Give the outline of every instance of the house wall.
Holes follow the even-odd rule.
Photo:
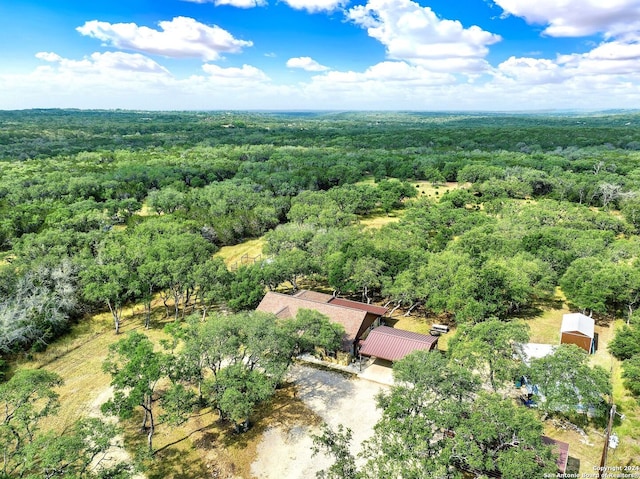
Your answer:
[[[367,330],[379,320],[379,316],[372,313],[367,313],[357,334],[356,339],[356,343],[361,339],[363,339],[363,336]],[[379,325],[379,321],[377,325],[375,326]]]
[[[580,333],[576,332],[563,332],[561,338],[561,344],[574,344],[580,347],[589,353],[591,352],[592,339]]]

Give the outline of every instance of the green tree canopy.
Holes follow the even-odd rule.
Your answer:
[[[62,432],[41,431],[41,423],[44,419],[54,417],[59,407],[59,397],[54,389],[62,384],[62,379],[56,374],[43,369],[37,370],[20,369],[7,382],[0,384],[0,451],[0,478],[14,478],[37,479],[44,477],[58,477],[84,479],[96,479],[100,477],[108,477],[122,479],[129,477],[129,466],[121,462],[110,465],[103,464],[102,460],[107,451],[113,446],[114,440],[119,431],[116,426],[95,418],[80,419]]]
[[[506,322],[493,319],[471,325],[465,325],[457,331],[455,339],[451,342],[450,347],[452,356],[468,367],[482,371],[486,371],[486,378],[495,392],[500,385],[511,381],[522,373],[523,365],[517,354],[522,343],[526,343],[529,337],[528,326],[525,322]]]
[[[600,366],[589,366],[587,353],[577,346],[570,344],[562,344],[552,354],[545,357],[531,360],[529,374],[531,382],[539,387],[539,408],[551,413],[557,412],[571,416],[577,412],[591,412],[597,415],[606,415],[607,396],[611,395],[611,382],[609,373]]]
[[[114,389],[114,397],[101,406],[103,412],[117,415],[122,418],[130,418],[138,407],[142,408],[144,416],[142,429],[147,431],[147,444],[150,452],[153,452],[153,440],[156,424],[155,412],[154,408],[156,388],[159,380],[163,377],[166,358],[162,353],[154,351],[154,345],[144,334],[134,331],[109,347],[109,354],[103,365],[103,370],[111,375],[111,385]]]

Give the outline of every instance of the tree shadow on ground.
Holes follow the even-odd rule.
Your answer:
[[[156,452],[154,460],[157,463],[153,470],[147,472],[148,479],[164,479],[168,477],[175,479],[187,479],[211,477],[211,473],[202,461],[193,461],[193,457],[176,448],[168,448]]]
[[[222,427],[228,428],[228,433],[221,438],[222,447],[246,448],[249,443],[256,441],[269,427],[279,427],[288,430],[300,425],[311,426],[319,425],[323,420],[307,407],[299,397],[297,385],[292,382],[287,382],[277,389],[272,399],[259,406],[251,417],[251,427],[245,432],[235,432],[231,423],[221,421]]]
[[[537,318],[544,314],[545,309],[538,305],[534,306],[530,306],[521,308],[521,309],[513,314],[513,318],[527,320],[532,320]],[[561,301],[559,305],[550,307],[549,309],[559,309],[563,306]]]
[[[183,437],[172,442],[165,444],[154,452],[154,456],[163,453],[167,449],[188,439],[195,434],[199,433],[203,433],[202,436],[206,436],[214,441],[221,435],[217,432],[208,432],[207,430],[215,427],[214,424],[209,424],[209,425],[201,427],[192,431]],[[196,442],[202,441],[202,438],[196,440]]]

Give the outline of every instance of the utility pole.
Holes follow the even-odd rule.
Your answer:
[[[616,413],[616,407],[613,403],[610,410],[610,416],[607,428],[600,464],[598,476],[598,479],[602,479],[605,472],[607,458],[609,445],[609,441],[614,417]]]

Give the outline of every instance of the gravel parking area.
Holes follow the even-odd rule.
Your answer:
[[[372,435],[373,427],[380,417],[380,412],[375,406],[375,395],[382,390],[386,390],[388,386],[349,375],[344,373],[317,368],[305,365],[294,365],[289,374],[289,378],[297,387],[297,395],[309,408],[334,429],[341,423],[353,431],[353,452],[358,453],[360,443]],[[319,428],[303,424],[294,424],[285,426],[271,427],[265,432],[257,450],[257,456],[251,467],[251,472],[254,477],[261,479],[306,479],[315,477],[316,472],[327,467],[331,462],[330,458],[322,455],[312,457],[312,442],[311,435],[319,432]]]

